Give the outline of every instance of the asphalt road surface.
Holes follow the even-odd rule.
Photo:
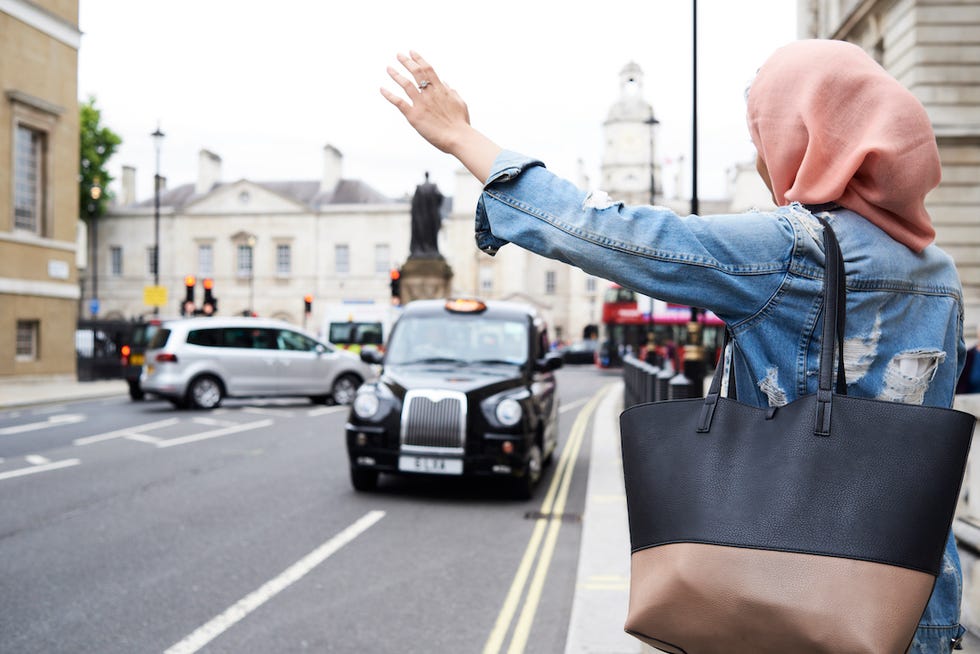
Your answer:
[[[503,486],[486,481],[383,477],[378,493],[357,493],[350,486],[343,430],[347,408],[311,405],[307,400],[227,401],[215,412],[177,411],[166,401],[131,402],[124,397],[0,413],[0,649],[4,652],[85,653],[308,652],[432,653],[563,652],[572,601],[586,487],[593,398],[615,377],[585,365],[558,370],[561,405],[559,449],[532,501],[515,501]],[[560,512],[560,521],[541,520],[541,513]]]

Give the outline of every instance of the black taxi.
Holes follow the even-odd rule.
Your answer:
[[[530,498],[542,474],[542,467],[552,460],[558,438],[558,403],[554,371],[563,364],[559,355],[549,352],[547,326],[534,308],[521,303],[462,298],[445,300],[421,300],[408,303],[394,326],[384,354],[362,351],[363,360],[383,366],[381,377],[358,388],[345,430],[352,485],[360,491],[375,490],[380,473],[459,476],[476,475],[507,478],[519,497]]]

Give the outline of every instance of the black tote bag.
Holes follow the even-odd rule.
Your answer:
[[[837,240],[829,224],[823,221],[825,246],[824,309],[818,391],[777,409],[754,407],[720,395],[720,371],[705,398],[649,403],[628,408],[621,416],[622,452],[631,544],[631,583],[626,630],[648,644],[674,654],[803,653],[900,653],[908,650],[938,574],[965,469],[975,417],[952,409],[909,405],[847,396],[841,359],[833,388],[834,342],[842,347],[845,299],[843,264]]]

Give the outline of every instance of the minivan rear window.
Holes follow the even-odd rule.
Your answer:
[[[147,349],[158,349],[164,347],[168,340],[171,330],[166,328],[161,327],[153,336]]]

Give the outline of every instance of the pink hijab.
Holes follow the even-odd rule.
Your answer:
[[[921,103],[857,45],[835,40],[802,40],[777,49],[762,66],[749,90],[747,116],[751,137],[770,174],[774,196],[780,205],[794,200],[807,205],[834,202],[863,216],[901,243],[919,253],[934,239],[935,233],[923,202],[927,193],[939,184],[941,172],[938,150],[930,121]]]

